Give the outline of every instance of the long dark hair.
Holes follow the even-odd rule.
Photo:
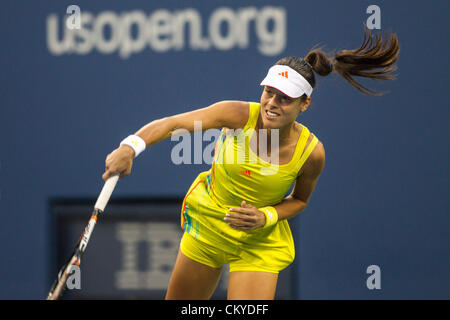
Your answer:
[[[354,78],[355,76],[368,78],[374,80],[393,80],[397,76],[391,73],[398,68],[395,64],[399,55],[400,47],[398,39],[395,34],[390,34],[390,41],[384,41],[379,33],[374,39],[370,30],[364,27],[364,39],[360,48],[352,50],[342,50],[335,54],[333,58],[329,58],[326,53],[319,48],[310,50],[305,58],[291,57],[286,57],[279,60],[276,65],[286,65],[292,68],[302,75],[310,84],[314,89],[316,82],[314,72],[322,76],[326,76],[334,71],[340,74],[344,79],[361,92],[365,94],[375,96],[382,95],[383,93],[375,91],[364,86]],[[306,94],[301,98],[306,100]]]

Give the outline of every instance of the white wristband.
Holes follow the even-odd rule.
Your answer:
[[[134,158],[136,158],[141,152],[145,150],[146,146],[146,144],[144,140],[138,136],[134,135],[129,135],[128,137],[123,140],[120,144],[121,145],[127,145],[133,148],[135,152],[135,154]]]
[[[278,214],[275,208],[271,206],[267,206],[265,207],[257,209],[261,211],[265,214],[266,220],[265,224],[263,227],[263,228],[267,228],[272,226],[276,224],[278,221]]]

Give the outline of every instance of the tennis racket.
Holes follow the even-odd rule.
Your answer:
[[[95,204],[93,212],[89,221],[78,241],[73,254],[67,263],[63,265],[58,273],[57,278],[52,285],[48,294],[47,300],[57,300],[63,293],[66,288],[66,282],[73,265],[80,266],[82,256],[85,251],[90,238],[96,224],[98,215],[103,212],[116,185],[119,179],[119,173],[107,179]]]

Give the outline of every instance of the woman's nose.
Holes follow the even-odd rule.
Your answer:
[[[269,100],[268,104],[270,108],[272,106],[277,106],[277,95],[273,95]]]

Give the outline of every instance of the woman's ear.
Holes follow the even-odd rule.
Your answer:
[[[307,110],[311,102],[311,99],[308,95],[305,100],[300,102],[301,103],[300,108],[300,113],[302,113]]]

